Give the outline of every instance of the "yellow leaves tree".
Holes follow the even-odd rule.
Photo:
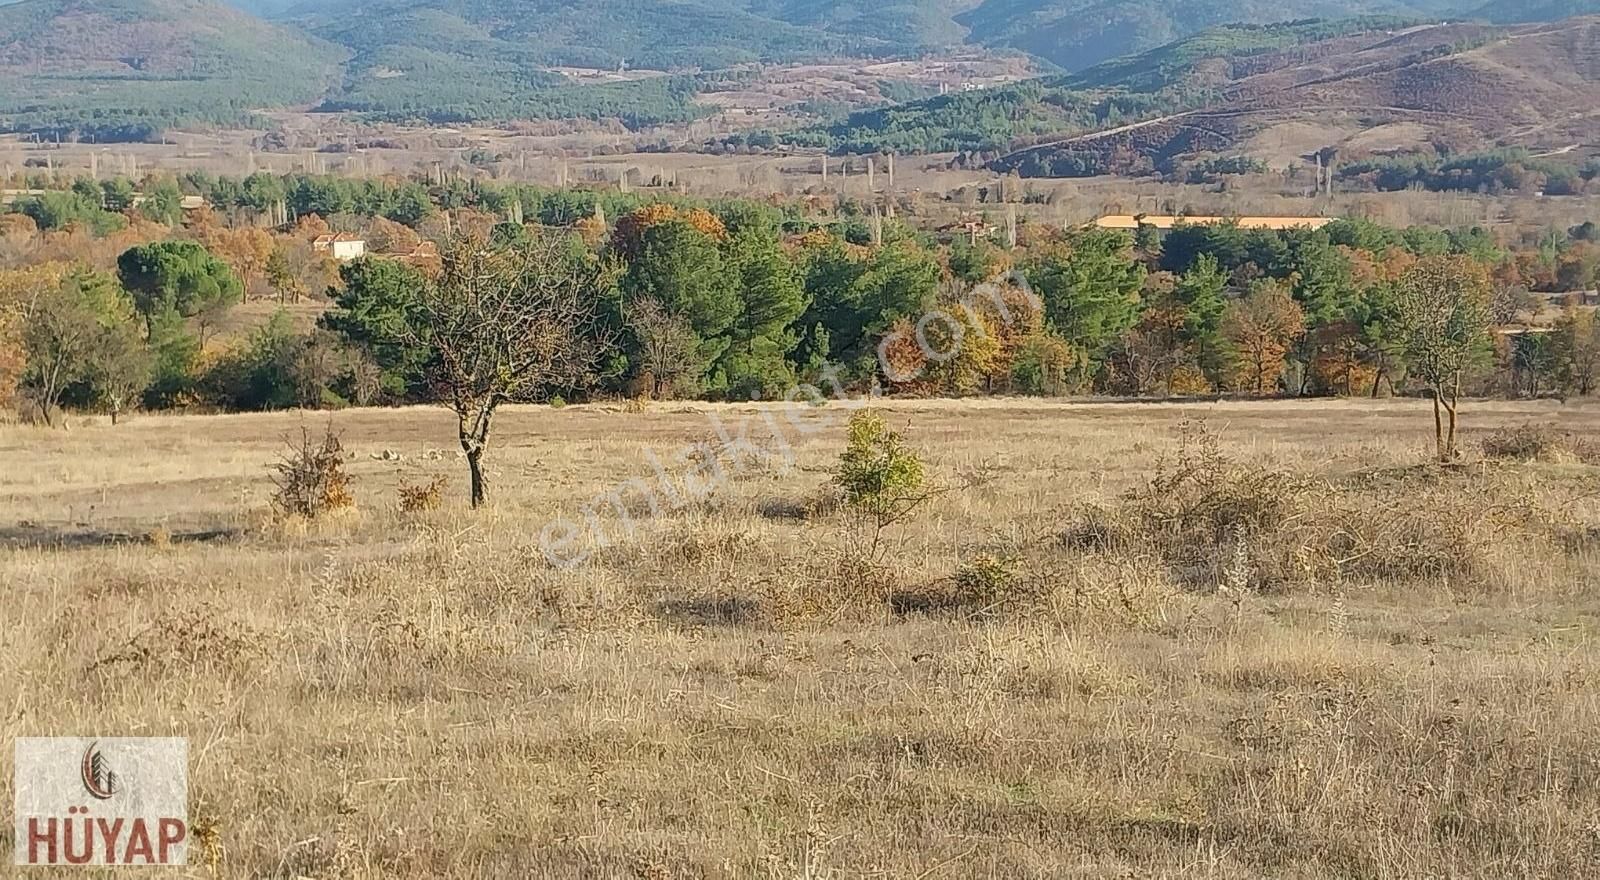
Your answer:
[[[1285,356],[1306,329],[1304,312],[1281,282],[1263,281],[1257,283],[1244,298],[1230,302],[1224,313],[1220,330],[1234,349],[1233,378],[1235,386],[1263,396],[1275,389],[1283,373]]]
[[[626,259],[631,260],[637,255],[645,234],[651,227],[673,220],[682,220],[690,226],[715,241],[721,242],[728,234],[720,218],[701,208],[681,209],[668,202],[656,202],[639,207],[617,219],[611,240],[612,247]]]
[[[26,366],[23,331],[33,306],[41,292],[59,287],[71,269],[67,263],[54,262],[13,270],[0,271],[0,407],[15,406],[17,387]]]

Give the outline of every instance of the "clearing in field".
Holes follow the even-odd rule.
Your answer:
[[[191,877],[1261,877],[1586,876],[1600,863],[1600,652],[1594,642],[1600,475],[1586,437],[1600,428],[1600,407],[1526,403],[1468,404],[1464,464],[1430,465],[1431,417],[1425,402],[1062,404],[999,401],[885,403],[884,423],[924,465],[916,506],[880,533],[834,486],[848,415],[839,403],[790,414],[754,406],[670,405],[507,409],[489,457],[490,505],[470,512],[451,418],[439,408],[141,419],[57,431],[0,425],[0,754],[20,735],[184,735],[191,740]],[[313,519],[273,512],[273,466],[304,427],[315,445],[332,425],[353,501]]]

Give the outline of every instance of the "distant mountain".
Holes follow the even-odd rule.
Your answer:
[[[840,122],[782,134],[788,143],[840,152],[945,152],[952,151],[1001,152],[1020,139],[1091,132],[1201,106],[1214,92],[1245,72],[1272,66],[1275,56],[1291,52],[1301,59],[1336,51],[1342,40],[1376,39],[1415,22],[1398,17],[1364,18],[1262,25],[1229,25],[1202,32],[1154,50],[1109,61],[1080,72],[855,113]]]
[[[230,0],[230,5],[242,11],[261,17],[270,19],[280,17],[292,12],[303,6],[307,5],[308,0]],[[309,0],[311,7],[332,5],[332,2],[319,4],[317,0]]]
[[[1306,154],[1463,152],[1508,147],[1561,154],[1600,140],[1600,36],[1600,17],[1508,27],[1463,23],[1343,36],[1244,59],[1192,66],[1192,80],[1178,80],[1154,94],[1167,100],[1140,119],[1041,142],[999,157],[992,167],[1029,176],[1064,176],[1160,166],[1177,157],[1198,154],[1243,154],[1279,161]]]
[[[391,70],[407,70],[407,56],[418,52],[439,53],[471,62],[499,60],[529,65],[562,65],[597,68],[714,69],[751,61],[787,61],[833,55],[866,56],[888,54],[913,48],[912,43],[791,23],[752,12],[729,0],[391,0],[349,0],[330,13],[307,13],[294,19],[295,23],[356,53],[358,66],[380,64]]]
[[[344,51],[292,29],[272,25],[209,0],[26,0],[0,7],[0,129],[26,130],[48,135],[120,138],[145,136],[175,124],[204,122],[235,124],[245,121],[250,109],[314,102],[335,76]]]
[[[1600,0],[1494,0],[1485,5],[1472,10],[1471,17],[1498,23],[1522,23],[1555,21],[1576,16],[1600,14]]]
[[[1452,25],[1420,24],[1382,17],[1272,25],[1232,25],[1203,32],[1152,51],[1104,63],[1075,74],[1039,79],[852,114],[842,121],[776,135],[784,143],[836,152],[959,152],[958,164],[978,163],[1028,176],[1076,176],[1164,168],[1176,159],[1200,154],[1245,155],[1282,165],[1314,152],[1365,154],[1481,150],[1511,146],[1566,154],[1600,138],[1600,17],[1511,27],[1466,22]],[[742,136],[734,135],[726,145],[740,146]]]
[[[1354,0],[599,0],[226,0],[274,21],[204,0],[0,0],[0,128],[67,137],[143,137],[176,124],[248,122],[252,109],[305,105],[395,119],[449,122],[535,118],[619,119],[637,125],[685,121],[709,112],[695,97],[708,90],[738,90],[753,74],[735,68],[748,62],[784,63],[823,59],[914,58],[932,50],[973,44],[1028,52],[1082,77],[1027,85],[1012,110],[997,104],[1008,92],[950,99],[937,107],[943,121],[930,123],[919,105],[846,121],[844,130],[809,134],[818,144],[848,149],[883,140],[908,148],[941,149],[1067,132],[1193,104],[1196,91],[1232,83],[1265,53],[1326,38],[1325,23],[1307,17],[1391,13],[1386,27],[1441,17],[1498,21],[1543,20],[1600,9],[1596,0]],[[1252,64],[1190,72],[1197,60],[1232,63],[1249,58]],[[1111,103],[1093,103],[1104,89],[1119,93]],[[556,67],[587,68],[572,77]]]
[[[1374,14],[1433,17],[1459,6],[1459,0],[986,0],[980,5],[956,18],[971,29],[969,42],[1020,49],[1044,58],[1068,70],[1080,70],[1101,62],[1165,45],[1209,28],[1229,24],[1263,24],[1312,19],[1332,19]]]

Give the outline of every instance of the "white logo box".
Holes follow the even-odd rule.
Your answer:
[[[184,738],[88,737],[19,737],[15,742],[14,864],[23,865],[184,865],[187,860],[188,776],[188,741]]]

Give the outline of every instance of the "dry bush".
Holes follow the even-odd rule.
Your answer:
[[[354,503],[349,477],[344,470],[344,454],[341,441],[329,425],[320,441],[313,441],[309,431],[302,426],[300,442],[290,444],[290,449],[274,467],[276,473],[273,479],[276,490],[272,503],[275,512],[281,517],[299,516],[314,519],[331,511],[352,507]]]
[[[437,477],[425,484],[412,484],[403,482],[398,488],[399,502],[399,510],[403,513],[418,513],[436,510],[442,505],[442,496],[449,482],[443,477]]]
[[[757,499],[753,511],[761,518],[779,520],[810,521],[826,519],[840,510],[844,502],[843,496],[836,485],[829,483],[820,486],[810,493],[799,497],[785,496],[774,496]]]
[[[1184,592],[1158,561],[1110,554],[1090,554],[1077,559],[1073,565],[1058,567],[1049,581],[1049,589],[1041,591],[1029,612],[1063,623],[1102,625],[1125,628],[1151,629],[1169,621],[1183,604]]]
[[[772,622],[802,621],[880,620],[904,592],[905,572],[890,559],[875,559],[854,553],[840,553],[815,557],[805,564],[758,582],[754,590],[765,619]]]
[[[1134,555],[1151,553],[1179,582],[1206,590],[1225,583],[1237,589],[1271,590],[1336,582],[1445,580],[1492,588],[1505,584],[1519,554],[1556,551],[1575,529],[1537,487],[1515,485],[1490,470],[1466,471],[1431,467],[1398,472],[1372,471],[1341,480],[1311,479],[1228,458],[1220,452],[1216,437],[1199,424],[1182,427],[1180,449],[1174,460],[1161,462],[1149,482],[1111,506],[1084,506],[1062,539],[1069,548]]]
[[[116,651],[96,659],[90,666],[91,671],[124,666],[168,672],[201,669],[238,672],[270,653],[272,648],[266,635],[239,622],[223,619],[215,607],[208,605],[164,616],[135,635]]]
[[[1575,461],[1590,464],[1600,463],[1600,445],[1551,425],[1525,424],[1496,430],[1482,441],[1481,446],[1484,456],[1491,459],[1527,462],[1543,462],[1566,463]]]

